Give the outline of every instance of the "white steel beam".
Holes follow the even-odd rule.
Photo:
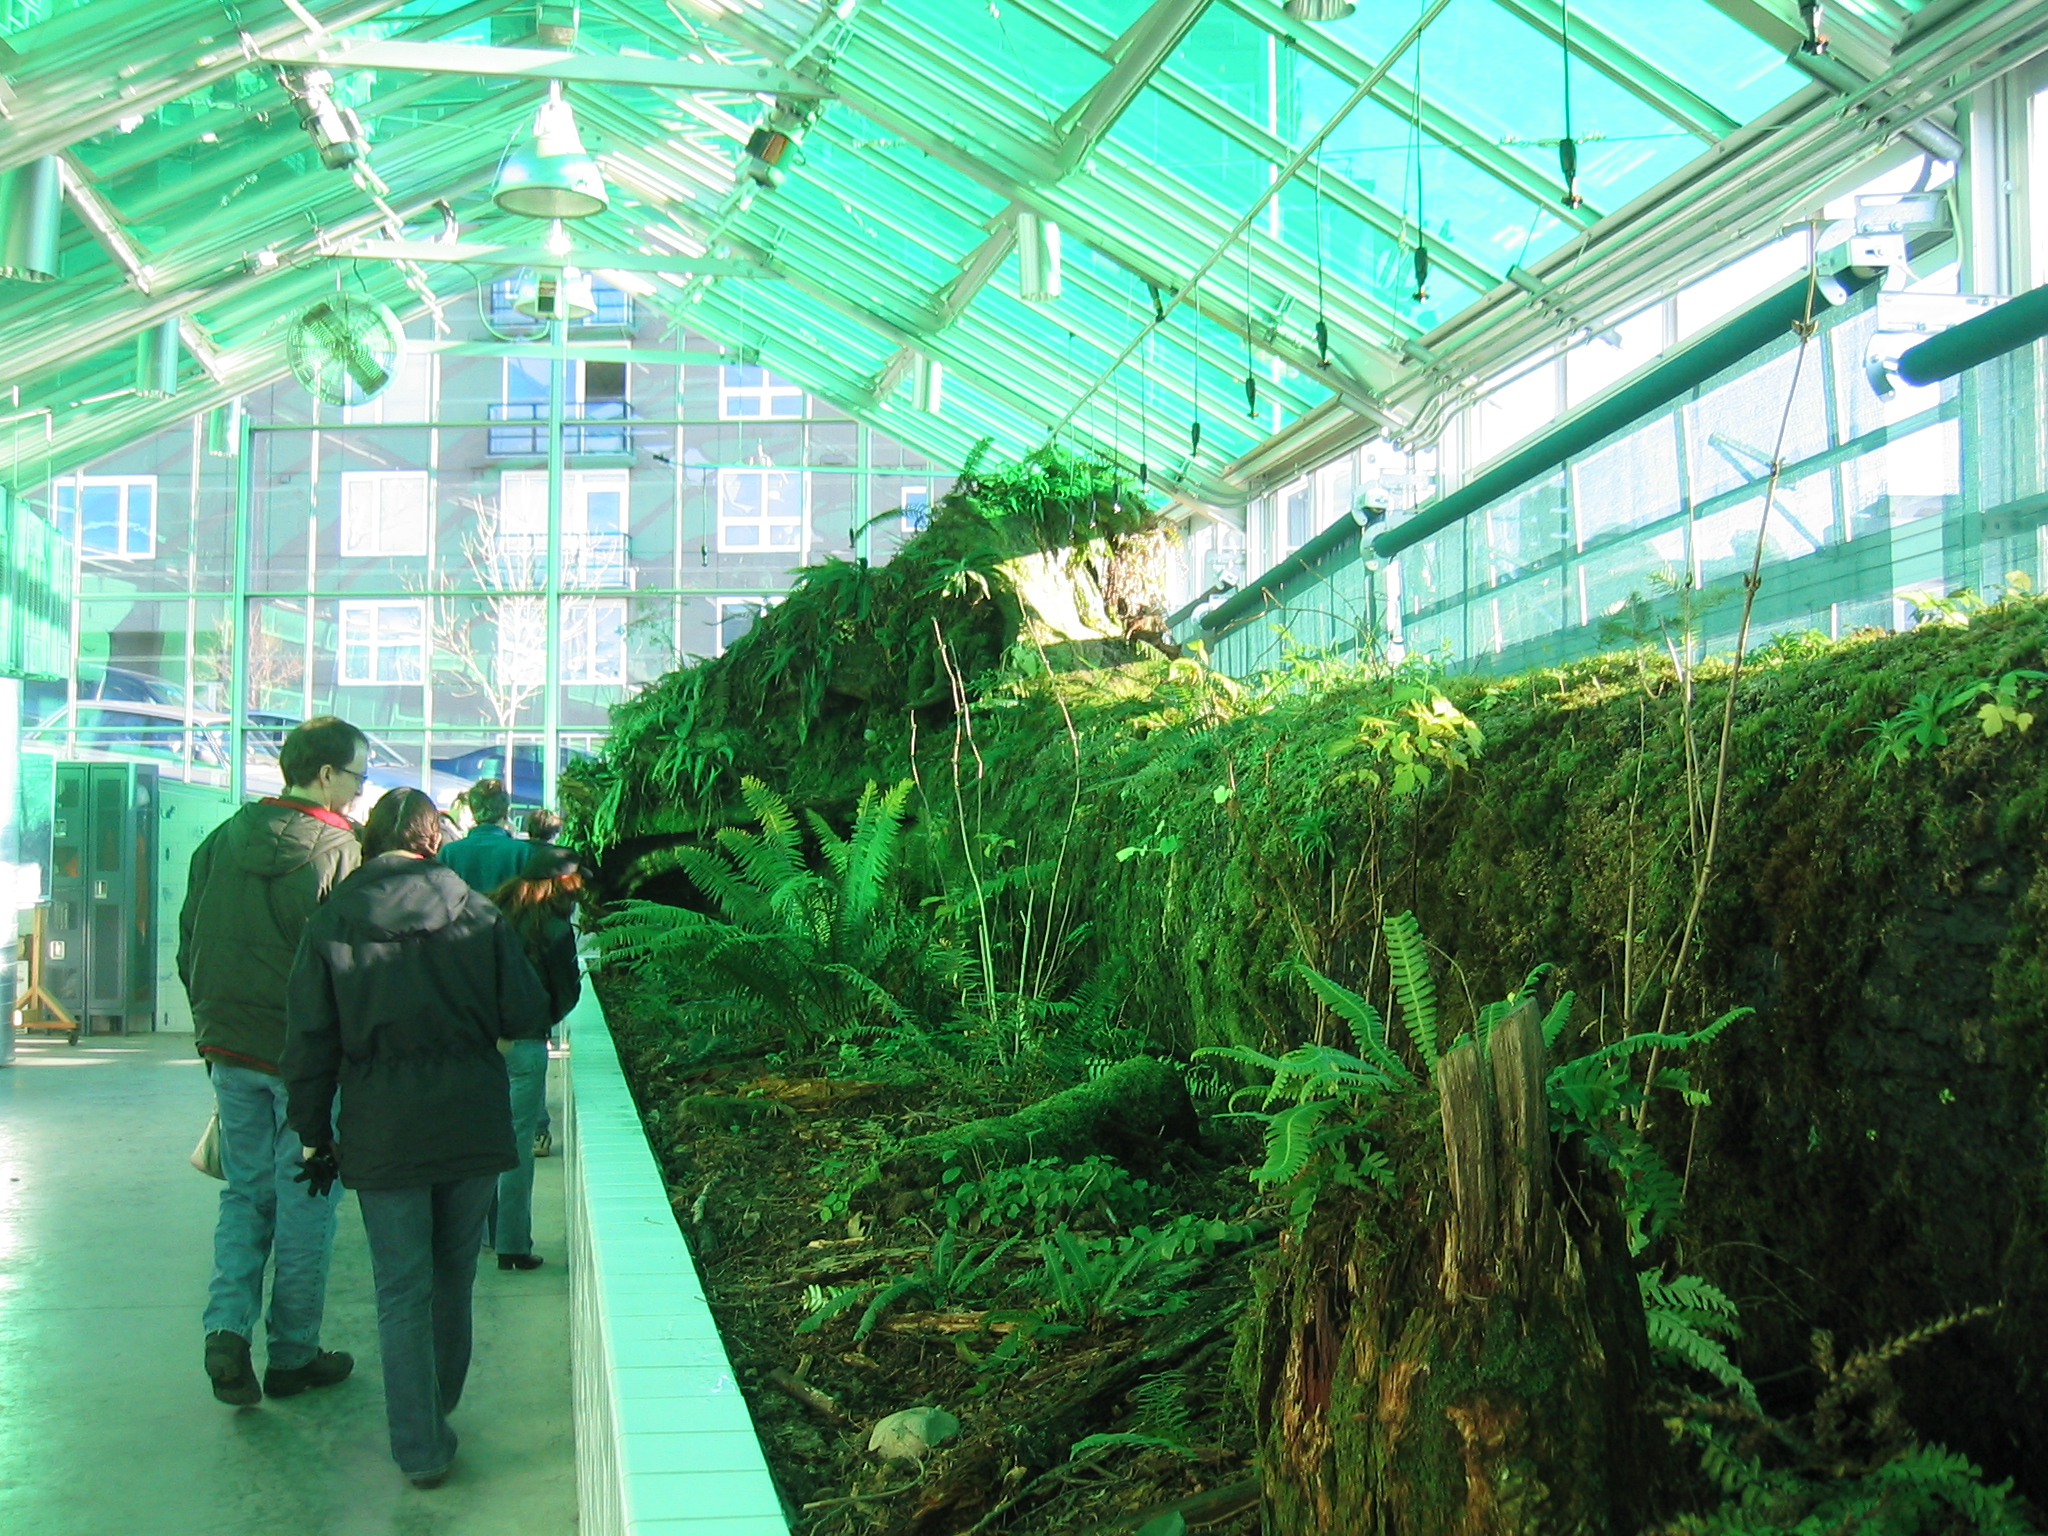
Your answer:
[[[1056,125],[1063,135],[1055,157],[1059,175],[1072,173],[1125,112],[1207,9],[1210,0],[1156,0],[1103,55],[1114,61],[1111,70],[1065,112]]]
[[[775,66],[707,63],[553,50],[462,44],[335,38],[320,44],[302,40],[265,50],[262,57],[269,62],[334,70],[373,70],[549,80],[591,84],[641,86],[693,92],[766,93],[805,97],[830,97],[830,88]]]
[[[767,279],[776,275],[753,263],[705,257],[587,248],[558,252],[543,247],[466,241],[444,242],[364,238],[344,241],[325,253],[339,258],[469,264],[505,268],[558,268],[574,266],[587,271],[605,270],[756,279]]]

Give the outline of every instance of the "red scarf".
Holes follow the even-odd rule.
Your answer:
[[[303,801],[280,797],[264,797],[260,803],[267,805],[278,806],[300,811],[338,829],[353,832],[355,827],[347,818],[332,810]]]

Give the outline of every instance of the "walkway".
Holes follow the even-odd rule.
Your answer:
[[[539,1163],[534,1238],[547,1266],[528,1274],[499,1272],[486,1252],[477,1282],[477,1358],[456,1424],[463,1441],[455,1478],[436,1492],[411,1490],[388,1457],[368,1255],[353,1197],[341,1209],[323,1343],[355,1354],[356,1376],[341,1386],[243,1410],[216,1403],[199,1366],[217,1186],[185,1162],[210,1110],[210,1096],[189,1035],[88,1038],[75,1048],[44,1036],[21,1038],[15,1065],[0,1068],[0,1530],[11,1536],[558,1536],[576,1528],[561,1158]]]

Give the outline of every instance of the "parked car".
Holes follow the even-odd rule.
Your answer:
[[[119,701],[173,705],[182,708],[185,691],[176,684],[128,668],[106,667],[96,674],[79,676],[76,695],[79,700]],[[26,721],[41,721],[68,702],[72,694],[66,681],[32,680],[22,684],[22,718]]]
[[[539,743],[515,743],[513,750],[513,768],[507,784],[516,805],[532,807],[543,805],[543,755]],[[458,755],[433,759],[433,768],[461,781],[463,788],[483,777],[504,777],[505,746],[500,741]],[[561,750],[559,768],[592,757],[590,752],[564,746]]]
[[[155,761],[181,771],[186,757],[186,709],[180,704],[134,701],[85,700],[62,706],[22,736],[22,750],[91,759]],[[243,786],[249,795],[275,795],[285,787],[277,759],[285,736],[299,722],[291,716],[252,711],[246,718],[244,739],[248,753]],[[467,783],[430,770],[424,775],[398,749],[370,734],[370,767],[363,787],[367,801],[396,787],[423,788],[445,807]],[[225,788],[230,781],[232,721],[218,712],[193,711],[190,726],[191,781]]]

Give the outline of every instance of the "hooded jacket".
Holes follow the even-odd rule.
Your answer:
[[[550,1024],[548,1000],[513,931],[494,905],[439,862],[390,852],[371,860],[340,886],[308,925],[289,988],[289,1034],[282,1065],[288,1098],[287,1121],[307,1146],[338,1145],[341,1181],[350,1188],[389,1189],[435,1184],[502,1172],[518,1163],[502,1039],[546,1039]],[[340,1092],[339,1136],[332,1120],[336,1089]]]
[[[181,910],[177,967],[191,1003],[200,1054],[275,1075],[286,1043],[286,986],[303,930],[320,904],[361,863],[356,831],[336,813],[303,802],[268,799],[244,805],[203,840],[191,859],[186,899]]]

